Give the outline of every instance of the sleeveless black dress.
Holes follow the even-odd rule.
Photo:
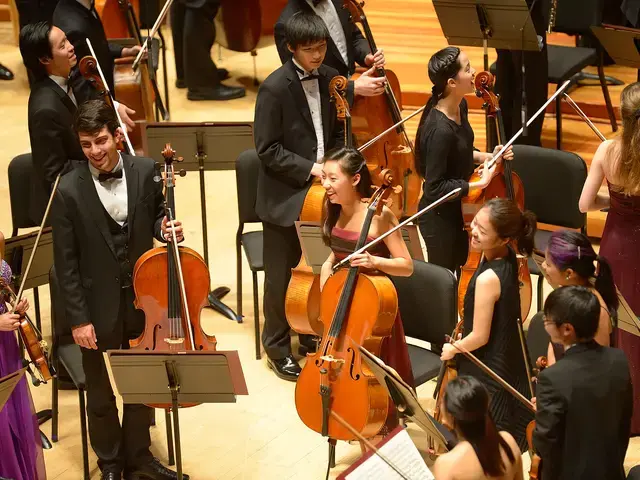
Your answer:
[[[518,274],[518,268],[514,251],[510,247],[506,257],[490,261],[483,260],[471,280],[464,299],[464,336],[468,335],[473,329],[475,287],[478,276],[491,268],[500,280],[501,294],[495,305],[493,315],[489,339],[486,345],[472,352],[478,358],[527,398],[531,398],[519,334],[517,322],[520,315],[520,304]],[[490,398],[490,413],[499,431],[504,430],[511,433],[523,451],[527,449],[526,426],[534,418],[533,414],[517,399],[462,355],[458,355],[459,375],[470,375],[479,379],[489,390]]]

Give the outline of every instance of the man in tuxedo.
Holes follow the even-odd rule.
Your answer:
[[[29,131],[35,180],[31,185],[30,219],[36,224],[41,223],[55,178],[63,172],[69,160],[81,160],[85,158],[72,125],[78,102],[86,99],[82,96],[89,89],[80,89],[76,95],[67,79],[77,61],[73,45],[68,41],[63,31],[47,22],[39,22],[27,25],[20,31],[20,48],[24,64],[35,80],[30,93],[28,107],[28,115]]]
[[[126,47],[107,41],[103,26],[95,8],[92,0],[60,0],[54,11],[52,23],[64,31],[69,41],[73,44],[78,61],[91,54],[85,39],[90,40],[110,91],[115,96],[114,71],[116,58],[134,56],[140,51],[141,46]],[[132,131],[135,125],[130,116],[136,112],[121,103],[116,102],[116,107],[121,119],[126,125],[128,131]],[[70,80],[74,85],[82,80],[79,70],[76,66],[72,71]]]
[[[97,456],[102,480],[121,480],[123,472],[125,480],[175,480],[177,474],[163,466],[150,452],[150,409],[143,405],[124,404],[122,427],[102,353],[110,349],[129,348],[129,339],[138,337],[144,329],[144,313],[133,306],[132,268],[141,255],[153,247],[153,238],[166,242],[171,238],[170,229],[164,214],[162,184],[155,181],[155,163],[152,159],[119,154],[115,145],[124,137],[113,109],[101,100],[91,100],[79,106],[75,119],[75,126],[81,147],[88,161],[76,162],[73,169],[63,176],[54,197],[52,219],[55,269],[64,304],[66,320],[72,329],[74,341],[81,346],[83,366],[86,377],[87,411],[91,444]],[[177,240],[182,240],[182,228],[176,220],[175,225]]]
[[[263,244],[265,277],[264,310],[265,322],[262,339],[268,358],[268,364],[280,378],[295,381],[300,373],[300,367],[292,355],[289,333],[290,329],[285,316],[284,301],[292,270],[300,260],[301,250],[294,223],[299,217],[305,197],[314,177],[320,177],[322,173],[321,159],[326,151],[343,143],[343,129],[337,123],[335,107],[329,96],[329,81],[339,73],[334,69],[322,64],[327,48],[329,33],[325,25],[319,17],[309,12],[297,12],[285,23],[285,33],[292,58],[266,78],[259,90],[255,109],[254,132],[256,149],[261,161],[257,189],[256,212],[263,222]],[[309,338],[300,337],[301,345],[306,351],[313,348]]]
[[[171,8],[171,22],[176,68],[176,87],[181,88],[187,88],[187,99],[192,100],[227,100],[244,97],[246,93],[244,87],[228,86],[220,82],[230,77],[227,69],[217,68],[211,57],[211,49],[215,41],[216,33],[214,21],[220,6],[220,0],[175,0]]]
[[[376,77],[374,67],[381,67],[385,65],[383,50],[379,50],[373,54],[370,50],[368,42],[363,36],[358,27],[351,21],[349,11],[343,8],[343,0],[289,0],[274,27],[274,36],[279,55],[283,65],[291,58],[292,54],[288,48],[285,32],[285,24],[289,18],[297,12],[313,13],[322,19],[328,29],[330,36],[327,42],[327,52],[325,56],[324,64],[338,71],[340,75],[348,78],[355,72],[356,62],[361,66],[370,69],[354,81],[349,82],[347,90],[347,98],[349,102],[353,102],[354,95],[369,96],[381,95],[384,91],[385,79]]]
[[[589,288],[578,286],[570,286],[557,289],[549,295],[544,305],[545,328],[554,343],[563,344],[566,354],[555,364],[541,372],[538,376],[536,426],[533,435],[534,446],[542,459],[543,476],[544,480],[565,479],[625,479],[625,473],[623,464],[629,441],[631,416],[633,407],[629,366],[625,355],[621,350],[600,346],[593,339],[598,326],[601,306],[599,301]]]

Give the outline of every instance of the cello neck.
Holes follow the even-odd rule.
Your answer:
[[[513,173],[511,161],[503,158],[504,175],[507,195],[510,200],[515,201],[515,190],[513,184],[513,180],[512,173]],[[503,146],[506,139],[503,117],[500,109],[497,109],[495,113],[496,125],[498,136],[498,141]]]

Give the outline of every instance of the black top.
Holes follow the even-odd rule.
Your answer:
[[[462,218],[461,207],[461,198],[467,195],[469,187],[468,181],[474,169],[473,154],[474,133],[468,120],[468,106],[464,98],[460,104],[460,126],[435,107],[428,114],[422,126],[419,140],[420,167],[425,179],[423,186],[423,195],[420,203],[421,209],[458,187],[462,188],[461,197],[457,200],[440,205],[436,210],[441,213],[450,212]]]

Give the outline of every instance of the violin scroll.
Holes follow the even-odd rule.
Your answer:
[[[345,94],[348,82],[345,76],[334,76],[329,83],[329,91],[331,99],[336,104],[337,116],[338,120],[344,121],[346,117],[350,116],[349,107],[348,103],[345,97]]]
[[[493,92],[494,82],[494,76],[489,72],[484,71],[476,74],[474,82],[476,90],[476,95],[484,100],[488,116],[495,116],[500,109],[498,96]]]

